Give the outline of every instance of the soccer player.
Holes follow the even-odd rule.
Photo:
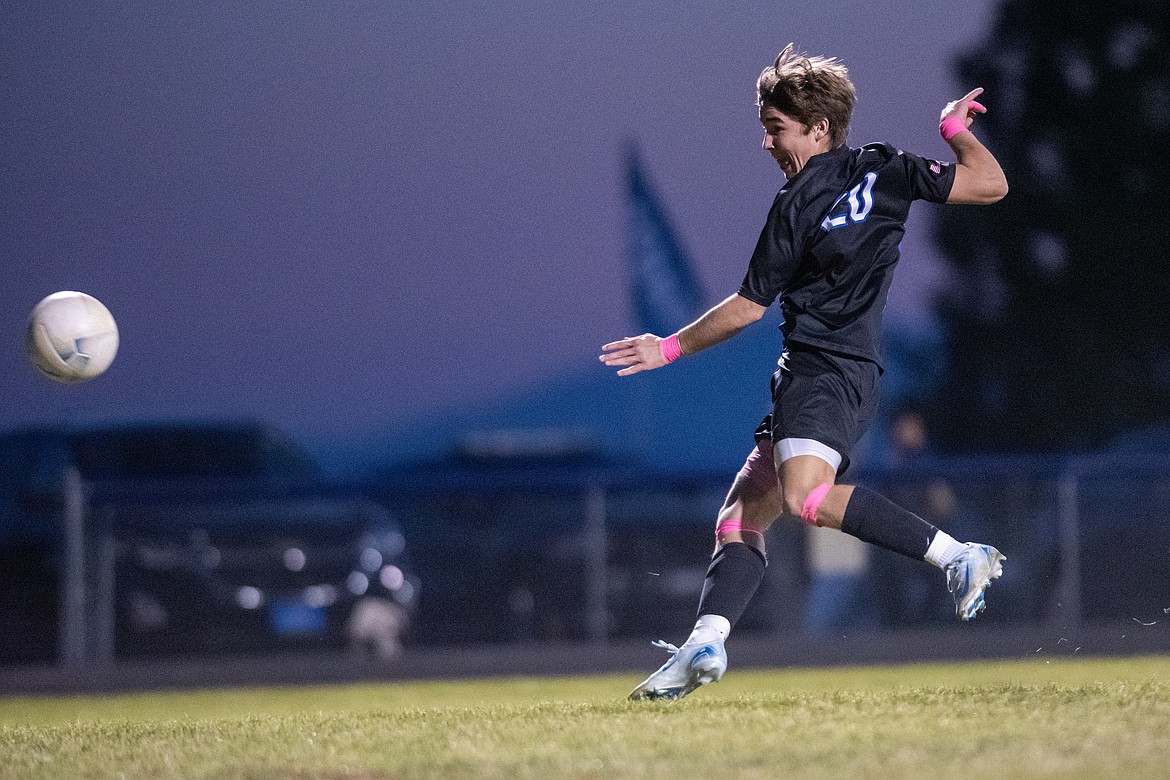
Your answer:
[[[604,344],[600,360],[623,377],[660,367],[723,342],[758,320],[778,297],[782,303],[784,350],[772,380],[772,411],[756,432],[756,445],[732,485],[717,519],[715,551],[701,590],[697,624],[681,648],[660,641],[673,657],[632,692],[630,699],[677,699],[722,676],[728,666],[724,643],[763,579],[767,561],[763,534],[779,516],[798,517],[810,525],[838,529],[864,541],[942,568],[960,619],[969,620],[984,608],[984,590],[1002,572],[1003,555],[991,545],[961,542],[866,487],[835,483],[848,466],[850,453],[874,417],[878,400],[881,318],[911,203],[918,199],[956,204],[991,204],[1004,197],[1009,186],[998,162],[969,129],[976,115],[985,112],[976,89],[944,107],[939,131],[954,151],[956,163],[928,160],[883,143],[854,148],[845,145],[856,93],[845,66],[835,59],[798,53],[791,43],[757,79],[757,95],[764,150],[773,157],[787,180],[772,205],[740,289],[681,330],[665,338],[650,333]]]

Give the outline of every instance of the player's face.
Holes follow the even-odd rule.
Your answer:
[[[760,112],[760,119],[765,131],[763,142],[763,147],[779,164],[786,177],[790,178],[800,171],[811,157],[826,150],[826,146],[812,129],[806,130],[803,125],[774,107],[764,106]]]

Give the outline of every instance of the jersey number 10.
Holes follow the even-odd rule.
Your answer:
[[[821,224],[821,228],[827,231],[847,224],[851,222],[855,224],[864,222],[874,205],[872,190],[878,176],[877,172],[868,172],[863,180],[848,191],[837,198],[825,219]],[[848,198],[848,211],[837,216],[832,215],[842,200]]]

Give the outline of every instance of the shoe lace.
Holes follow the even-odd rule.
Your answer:
[[[668,651],[670,654],[674,655],[679,652],[679,647],[676,646],[663,640],[656,640],[652,642],[653,646],[661,648]]]

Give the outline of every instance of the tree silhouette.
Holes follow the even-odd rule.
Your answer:
[[[941,444],[952,450],[989,449],[1016,450],[1095,447],[1122,431],[1170,418],[1170,4],[1163,0],[1104,3],[1009,0],[1001,6],[990,38],[958,62],[962,85],[985,86],[989,114],[979,118],[975,129],[1004,165],[1011,193],[996,206],[945,208],[938,223],[939,244],[952,268],[954,283],[936,305],[948,333],[948,372],[932,405],[931,424]]]

